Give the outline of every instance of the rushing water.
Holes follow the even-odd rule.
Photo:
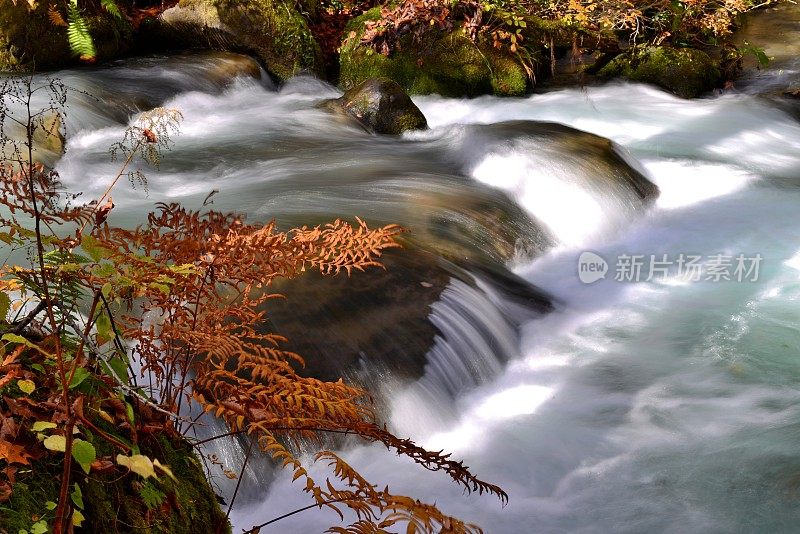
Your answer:
[[[437,503],[444,511],[483,525],[487,532],[793,532],[800,523],[800,328],[798,322],[800,282],[800,123],[767,101],[744,93],[686,102],[649,87],[621,83],[585,90],[565,90],[522,99],[417,97],[432,130],[396,138],[369,136],[315,108],[321,99],[338,95],[336,89],[309,78],[295,79],[278,90],[241,58],[143,60],[107,70],[63,74],[70,83],[94,93],[115,94],[111,100],[73,102],[68,151],[58,166],[64,183],[91,196],[103,191],[113,168],[105,149],[122,135],[132,112],[160,104],[179,108],[186,117],[180,136],[147,187],[115,191],[115,224],[132,224],[155,202],[171,198],[197,207],[213,188],[215,209],[245,212],[255,221],[275,217],[283,226],[358,214],[372,223],[399,222],[412,230],[410,257],[423,253],[470,260],[457,265],[412,259],[399,272],[417,288],[437,286],[426,321],[434,330],[421,368],[407,374],[368,361],[378,342],[389,360],[420,341],[419,327],[372,332],[356,349],[358,369],[343,370],[367,381],[388,400],[387,416],[392,429],[429,447],[451,451],[484,478],[502,486],[511,496],[506,508],[491,497],[465,496],[443,476],[412,467],[378,447],[359,446],[345,451],[345,457],[375,483]],[[541,141],[530,123],[499,124],[514,120],[557,122],[612,139],[628,151],[621,153],[658,185],[662,194],[647,208],[628,189],[603,182],[605,166],[579,155],[580,147]],[[674,267],[648,281],[619,282],[614,279],[619,255],[735,255],[762,256],[757,281],[691,281],[678,276]],[[309,504],[285,472],[266,488],[250,482],[232,516],[237,530]],[[351,342],[376,316],[386,324],[399,321],[365,296],[326,314]],[[334,515],[312,510],[277,523],[274,532],[320,532],[337,520]],[[589,249],[609,262],[606,278],[586,285],[578,278],[578,255]],[[213,450],[233,466],[241,461],[241,448],[232,440]],[[394,282],[396,316],[402,315],[402,280]],[[539,297],[548,293],[554,305],[550,313]],[[519,277],[501,272],[504,260]],[[269,480],[252,469],[248,480]],[[499,232],[497,220],[514,231]],[[231,72],[245,75],[230,82]]]

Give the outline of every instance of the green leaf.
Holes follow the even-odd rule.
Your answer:
[[[52,501],[46,501],[45,504],[45,508],[49,511],[55,510],[57,507],[57,503],[56,503]]]
[[[0,320],[5,320],[6,317],[11,305],[10,297],[4,292],[0,292]]]
[[[143,502],[148,509],[151,510],[158,508],[163,502],[166,496],[166,495],[151,483],[149,481],[145,483],[139,491],[140,496]]]
[[[109,317],[105,312],[101,310],[98,316],[95,324],[97,331],[97,342],[100,347],[114,338],[111,322]]]
[[[40,373],[44,373],[45,372],[44,368],[41,364],[35,363],[37,364],[32,364],[31,367],[33,369]]]
[[[101,360],[100,363],[102,369],[108,376],[115,377],[115,376],[121,380],[124,385],[129,385],[129,380],[127,364],[121,359],[116,357],[110,359],[106,362]]]
[[[73,443],[72,454],[73,458],[80,464],[84,471],[88,474],[90,470],[91,463],[96,459],[96,448],[90,443],[81,439],[76,439]]]
[[[168,296],[170,294],[171,290],[169,285],[155,282],[153,282],[149,284],[150,287],[158,290],[162,292],[163,294]]]
[[[17,385],[20,390],[27,395],[30,395],[36,388],[35,382],[25,379],[27,380],[17,380]]]
[[[74,488],[70,495],[72,501],[75,506],[79,509],[84,510],[84,504],[82,496],[82,492],[78,484],[76,482],[73,486]]]
[[[58,427],[56,424],[48,421],[35,421],[31,427],[31,430],[35,432],[41,432],[50,429]]]
[[[90,372],[85,368],[79,367],[75,369],[75,372],[69,385],[69,389],[73,389],[79,385],[87,378],[90,376]]]
[[[126,400],[125,404],[126,406],[126,412],[131,425],[131,426],[135,426],[135,419],[133,406],[128,402]]]
[[[12,343],[21,344],[28,346],[32,346],[31,342],[22,336],[16,334],[10,333],[6,333],[0,339],[3,341],[7,341]]]
[[[97,239],[96,239],[90,235],[84,235],[81,239],[81,247],[89,256],[93,261],[98,262],[102,259],[106,258],[110,256],[110,250],[100,245]]]
[[[66,448],[66,439],[64,436],[56,435],[52,435],[45,439],[43,443],[46,449],[53,451],[60,452],[65,452]]]
[[[46,534],[48,531],[47,521],[43,520],[39,520],[31,526],[30,530],[30,534]]]
[[[43,350],[37,345],[31,342],[27,339],[22,336],[10,333],[6,333],[8,334],[4,334],[0,340],[18,344],[24,345],[37,351],[46,357],[51,359],[55,359],[55,356]]]
[[[105,299],[109,299],[113,288],[112,283],[108,282],[103,285],[101,289],[101,293]]]
[[[99,278],[107,279],[113,277],[118,274],[118,273],[113,264],[104,262],[99,264],[95,265],[92,270],[92,274]]]

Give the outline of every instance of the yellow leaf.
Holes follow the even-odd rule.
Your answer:
[[[73,527],[74,526],[81,526],[81,525],[85,518],[82,513],[78,510],[77,509],[73,511],[72,520]]]
[[[17,385],[20,390],[27,395],[30,395],[36,388],[35,382],[25,379],[27,380],[18,380]]]
[[[43,443],[45,447],[49,450],[59,452],[65,452],[66,448],[66,439],[64,436],[56,435],[52,435],[45,439]]]
[[[118,454],[116,459],[118,464],[128,468],[133,472],[145,478],[154,477],[156,476],[152,460],[147,456],[136,454],[130,457],[120,454]]]
[[[153,463],[154,467],[158,468],[161,471],[177,482],[177,479],[169,467],[164,465],[160,463],[158,459],[154,459],[152,463]]]

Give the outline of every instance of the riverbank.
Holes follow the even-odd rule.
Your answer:
[[[666,6],[645,12],[637,10],[635,1],[628,7],[580,2],[564,6],[557,2],[548,9],[506,1],[478,4],[471,1],[408,0],[378,4],[372,1],[352,3],[305,1],[296,5],[275,0],[250,0],[244,3],[221,0],[183,0],[150,6],[140,3],[136,8],[120,0],[116,11],[85,6],[63,12],[47,1],[31,5],[0,0],[0,70],[62,68],[88,62],[107,62],[132,55],[202,50],[231,51],[252,55],[271,76],[281,82],[301,73],[311,73],[346,90],[372,77],[391,77],[412,94],[437,94],[456,97],[482,95],[521,96],[535,90],[572,85],[591,85],[619,77],[653,84],[687,99],[730,86],[741,74],[742,61],[749,55],[762,58],[759,39],[745,43],[732,32],[747,20],[748,3],[732,8],[706,1],[678,11]]]

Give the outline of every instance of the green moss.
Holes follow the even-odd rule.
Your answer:
[[[417,43],[410,35],[401,38],[400,45],[389,57],[376,53],[370,48],[360,44],[365,22],[380,19],[380,7],[376,7],[350,22],[345,31],[346,39],[342,47],[340,57],[340,86],[346,90],[370,78],[383,77],[395,80],[411,93],[416,94],[436,93],[447,96],[472,96],[491,93],[502,95],[523,95],[527,88],[527,77],[524,69],[517,59],[493,48],[490,43],[481,41],[474,43],[464,33],[460,27],[448,32],[432,29],[426,32]]]
[[[306,20],[295,7],[293,3],[277,0],[249,0],[244,4],[237,0],[215,0],[220,20],[233,35],[262,59],[270,72],[283,80],[303,71],[320,72],[322,65],[320,48],[313,37]]]
[[[0,70],[9,70],[19,67],[36,65],[39,69],[59,66],[69,61],[70,57],[65,28],[53,27],[47,16],[47,2],[39,2],[34,10],[28,10],[28,2],[14,2],[10,0],[0,0],[0,64]]]
[[[177,534],[216,533],[218,524],[224,525],[220,532],[230,532],[230,528],[217,503],[216,498],[204,474],[202,467],[189,446],[184,442],[160,436],[142,449],[142,453],[151,457],[170,467],[177,478],[176,482],[163,475],[153,485],[165,495],[164,506],[149,511],[139,494],[146,484],[139,477],[132,475],[121,479],[117,476],[93,477],[85,482],[84,495],[88,531],[109,533],[124,532],[142,529],[155,534]]]
[[[37,474],[18,474],[18,481],[13,487],[13,494],[9,501],[0,505],[0,529],[13,533],[30,529],[31,525],[42,516],[51,523],[54,514],[50,512],[48,517],[48,511],[45,507],[46,501],[57,502],[60,488],[58,484],[59,476],[58,465],[38,465]]]
[[[605,77],[615,77],[620,76],[639,82],[655,84],[684,98],[693,98],[711,90],[720,83],[721,76],[717,63],[704,52],[696,49],[685,48],[647,47],[636,51],[618,56],[599,71],[599,75]]]
[[[231,529],[217,503],[216,497],[205,477],[203,469],[187,443],[160,436],[143,445],[141,453],[156,459],[173,469],[177,482],[163,475],[153,485],[165,496],[163,505],[150,511],[140,495],[145,482],[136,475],[121,476],[117,474],[84,476],[79,470],[74,472],[73,479],[81,488],[85,505],[83,531],[109,534],[133,531],[166,534],[230,533]],[[22,529],[28,530],[36,519],[43,517],[51,525],[55,513],[44,508],[47,501],[57,502],[62,464],[54,458],[50,461],[46,458],[35,463],[32,471],[19,471],[11,499],[0,507],[0,531],[15,533]],[[98,454],[109,454],[113,452],[105,441],[95,440]],[[218,532],[217,525],[223,525]]]

